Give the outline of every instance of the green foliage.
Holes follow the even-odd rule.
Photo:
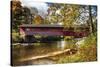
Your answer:
[[[11,13],[12,11],[11,15],[12,21],[11,19],[12,23],[11,21],[12,25],[12,30],[15,30],[17,33],[19,29],[19,27],[22,23],[23,24],[29,24],[30,20],[30,18],[29,18],[31,14],[30,13],[30,9],[26,7],[22,7],[21,2],[19,1],[12,1],[11,8]],[[13,32],[14,31],[12,31],[12,32]]]
[[[64,7],[61,11],[61,13],[64,17],[63,18],[63,25],[66,27],[71,27],[73,24],[73,22],[74,24],[79,15],[79,6],[75,5],[64,5]]]
[[[12,33],[12,42],[18,42],[20,39],[19,33]]]
[[[64,56],[57,61],[57,63],[67,63],[80,62],[84,62],[88,61],[86,62],[92,61],[96,61],[97,59],[97,47],[96,43],[97,45],[96,41],[96,37],[97,39],[96,35],[92,34],[90,35],[85,39],[84,43],[80,45],[80,48],[79,48],[77,53],[73,55],[65,56]],[[95,34],[96,34],[96,33],[95,32]]]
[[[74,54],[76,55],[66,56],[58,60],[57,63],[70,63],[77,62],[81,62],[81,58],[82,57],[78,56],[78,54]]]
[[[60,4],[54,3],[56,4],[51,4],[49,8],[50,12],[49,16],[48,14],[48,20],[50,21],[50,25],[52,23],[54,23],[56,24],[60,22],[61,23],[66,27],[71,27],[76,20],[79,15],[79,6],[77,5],[72,5],[64,4]]]
[[[80,57],[82,57],[84,61],[96,61],[97,59],[97,45],[96,40],[97,42],[96,37],[94,34],[91,34],[85,41],[83,45],[81,45],[80,52],[82,56]]]

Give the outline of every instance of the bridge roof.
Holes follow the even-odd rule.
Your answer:
[[[20,27],[65,27],[61,25],[56,25],[44,24],[37,25],[29,24],[22,24],[24,25],[20,25]]]

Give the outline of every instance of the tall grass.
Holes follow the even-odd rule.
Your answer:
[[[80,48],[78,48],[78,52],[76,54],[67,56],[67,55],[61,58],[56,62],[59,63],[68,63],[79,62],[83,62],[96,61],[97,59],[97,39],[96,35],[92,34],[90,35],[85,39],[83,44],[80,45]]]

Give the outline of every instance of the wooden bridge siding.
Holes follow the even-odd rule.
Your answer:
[[[59,36],[63,35],[64,36],[71,36],[80,37],[84,37],[88,35],[89,34],[88,31],[75,32],[73,31],[67,31],[63,30],[63,27],[52,27],[54,28],[49,27],[20,27],[20,33],[23,32],[24,32],[25,35],[32,35],[37,34],[42,35],[55,36],[55,35]],[[27,31],[26,31],[26,28],[29,28],[31,30]],[[35,31],[35,32],[34,33],[34,31]]]
[[[62,31],[58,31],[54,32],[55,31],[37,31],[33,32],[29,31],[27,31],[26,30],[25,35],[37,35],[35,34],[40,35],[44,35],[42,36],[46,35],[51,36],[55,36],[55,35],[59,36],[63,35],[63,32]]]
[[[63,27],[62,27],[58,28],[60,27],[55,28],[51,28],[45,27],[47,28],[40,27],[42,28],[36,27],[33,28],[27,27],[24,28],[23,26],[21,29],[20,27],[20,32],[24,32],[26,36],[27,35],[36,35],[34,34],[44,35],[55,36],[56,35],[60,36],[63,35]],[[29,31],[25,30],[29,28],[30,30]],[[34,31],[35,31],[35,32],[34,33]]]

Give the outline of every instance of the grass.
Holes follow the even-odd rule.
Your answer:
[[[79,62],[83,62],[96,61],[97,59],[97,46],[96,39],[96,35],[90,34],[92,35],[90,35],[85,39],[84,43],[80,45],[80,48],[79,48],[77,53],[76,54],[67,56],[68,55],[64,56],[57,61],[57,63],[70,63]]]
[[[97,59],[97,42],[96,44],[97,39],[96,35],[92,34],[90,35],[86,38],[85,37],[84,43],[82,43],[78,49],[78,52],[76,54],[68,55],[64,55],[57,57],[59,58],[56,57],[58,60],[55,62],[60,63],[70,63],[79,62],[83,62],[96,61]],[[74,44],[74,40],[72,40],[68,37],[66,37],[67,41],[69,40],[69,44],[71,42],[73,42],[73,44],[69,45],[71,46],[66,46],[66,48],[64,49],[70,48],[71,49],[76,48],[76,44],[75,46]],[[18,34],[19,33],[12,33],[13,37],[14,40],[18,40],[19,39]],[[21,46],[20,45],[16,47],[14,47],[14,50],[20,50]],[[13,57],[17,59],[20,57],[19,54],[17,57]],[[14,52],[14,55],[16,55],[18,54]],[[26,48],[29,49],[27,48],[31,49],[29,48],[33,46],[31,46]],[[40,51],[39,52],[40,54]]]

